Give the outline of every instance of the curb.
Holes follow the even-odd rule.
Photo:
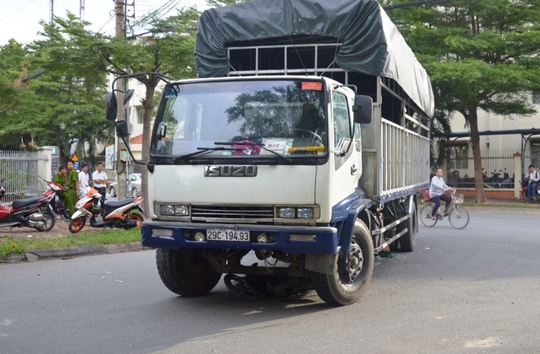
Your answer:
[[[0,263],[4,263],[33,262],[41,260],[58,258],[63,259],[69,259],[80,256],[106,254],[110,254],[148,250],[152,248],[142,246],[141,242],[135,242],[126,244],[95,246],[70,247],[59,249],[45,249],[29,251],[24,254],[12,254],[6,257],[0,257]]]

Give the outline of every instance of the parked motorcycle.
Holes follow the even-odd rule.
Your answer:
[[[0,226],[5,227],[19,227],[23,226],[27,227],[31,227],[41,232],[51,230],[55,224],[55,215],[48,209],[48,205],[52,199],[51,196],[40,196],[14,200],[10,206],[0,203]],[[4,181],[0,181],[0,201],[4,196],[7,190],[1,185]]]
[[[504,169],[503,176],[503,180],[501,184],[502,188],[513,188],[514,186],[514,182],[513,178],[510,178],[508,173],[507,172],[505,167]]]
[[[44,196],[51,197],[51,200],[49,204],[47,209],[51,211],[56,215],[61,217],[66,220],[70,219],[68,210],[65,206],[64,201],[57,194],[57,193],[65,190],[62,185],[58,183],[44,180],[48,187],[46,191],[43,194]],[[43,212],[46,210],[42,210]]]
[[[90,221],[90,226],[100,228],[105,228],[105,227],[130,229],[135,227],[139,228],[142,226],[144,211],[140,205],[143,200],[141,196],[118,201],[107,201],[103,202],[101,194],[96,189],[89,187],[87,195],[78,201],[75,206],[77,210],[72,216],[68,229],[73,233],[78,233],[85,225],[88,218]],[[96,220],[96,215],[101,215],[102,220]]]
[[[497,173],[495,169],[492,173],[491,182],[494,188],[502,188],[501,181],[502,183],[502,180],[500,176],[502,174],[502,170],[500,170]]]

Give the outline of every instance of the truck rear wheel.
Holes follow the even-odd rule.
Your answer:
[[[203,295],[211,291],[217,284],[221,277],[221,273],[217,272],[211,265],[206,258],[201,255],[201,251],[196,249],[181,249],[177,250],[163,249],[156,249],[156,261],[159,275],[162,281],[168,289],[177,294],[187,297],[191,297]]]
[[[417,230],[416,229],[417,222],[416,221],[417,215],[416,210],[416,206],[413,202],[409,215],[409,219],[404,223],[398,225],[398,231],[402,231],[405,227],[409,230],[399,238],[400,247],[402,252],[411,252],[414,250]]]
[[[367,227],[361,220],[357,219],[354,228],[350,247],[344,259],[337,257],[334,267],[334,272],[330,274],[315,273],[312,277],[312,283],[318,295],[327,303],[338,306],[351,304],[359,300],[369,284],[372,277],[374,266],[374,251],[371,236]]]

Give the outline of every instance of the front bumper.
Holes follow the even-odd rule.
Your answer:
[[[147,247],[171,249],[190,248],[233,249],[252,249],[279,250],[291,254],[334,254],[338,252],[338,231],[335,227],[323,226],[293,226],[271,225],[231,224],[196,223],[152,221],[145,221],[142,226],[142,245]],[[249,231],[251,236],[249,242],[231,241],[194,241],[190,235],[200,231],[206,234],[207,229],[232,229],[242,231]],[[290,241],[290,235],[314,235],[314,241]],[[264,243],[256,243],[256,234],[264,233],[272,236],[272,242]],[[155,230],[172,230],[172,236],[159,236],[164,233]]]

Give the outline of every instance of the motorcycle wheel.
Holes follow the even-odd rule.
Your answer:
[[[36,227],[36,228],[39,232],[43,232],[50,231],[55,225],[55,221],[56,219],[54,215],[49,211],[42,214],[43,216],[43,221],[44,225],[40,228]]]
[[[86,217],[83,216],[76,219],[72,219],[69,224],[68,228],[70,232],[75,233],[79,232],[84,226],[86,222]]]
[[[137,223],[136,228],[140,229],[142,226],[143,221],[144,221],[142,216],[140,214],[134,213],[130,213],[125,216],[126,219],[132,220],[136,222]]]

